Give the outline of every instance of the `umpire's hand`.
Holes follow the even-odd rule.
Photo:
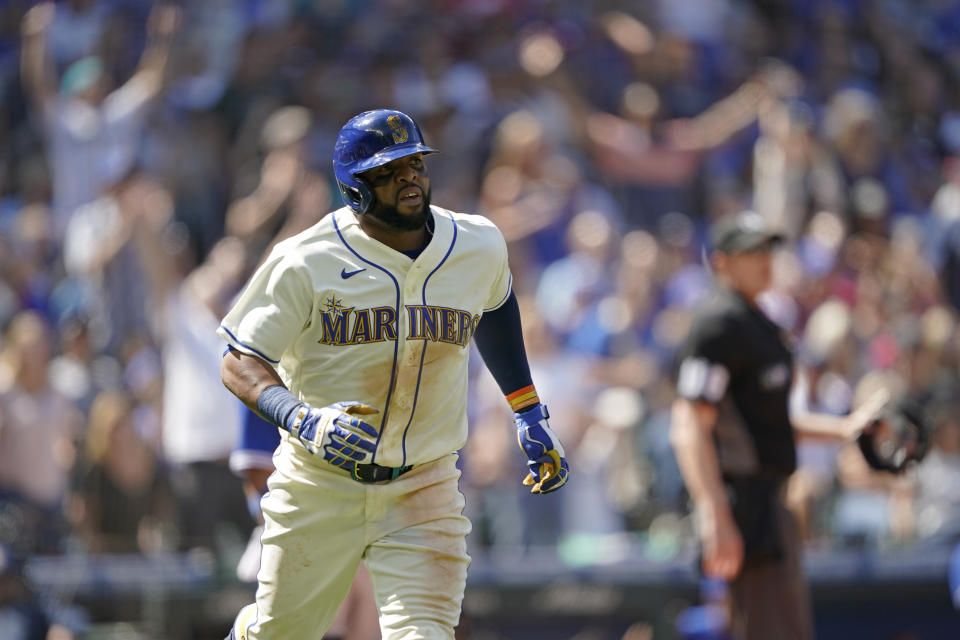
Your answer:
[[[744,546],[742,536],[734,521],[728,505],[723,503],[718,505],[710,505],[698,510],[703,559],[702,563],[705,574],[710,577],[731,580],[738,575],[742,567],[744,556]]]

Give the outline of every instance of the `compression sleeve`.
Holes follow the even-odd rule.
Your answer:
[[[278,426],[289,431],[292,417],[303,403],[299,400],[287,389],[280,385],[273,385],[263,390],[257,400],[257,408],[261,415]]]
[[[506,302],[495,310],[485,313],[478,324],[474,337],[475,342],[485,364],[515,412],[528,408],[538,403],[539,399],[533,385],[524,345],[519,307],[515,294],[511,292]]]

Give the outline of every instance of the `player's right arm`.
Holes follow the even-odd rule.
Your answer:
[[[224,355],[221,365],[221,375],[224,385],[253,411],[257,411],[257,402],[264,390],[275,385],[285,386],[274,368],[261,358],[232,349],[229,349]]]
[[[265,262],[258,268],[235,304],[223,320],[217,333],[230,345],[222,360],[221,375],[225,386],[259,415],[296,437],[307,450],[336,466],[352,469],[355,463],[371,463],[378,434],[376,429],[356,416],[378,413],[377,409],[358,402],[339,402],[318,409],[302,401],[285,386],[274,367],[300,334],[314,301],[314,289],[309,272],[292,239],[277,246]]]
[[[225,386],[249,407],[267,420],[296,436],[307,450],[323,457],[329,464],[349,469],[356,463],[369,464],[376,449],[377,435],[376,429],[358,417],[378,413],[376,408],[357,402],[339,402],[326,407],[317,408],[301,401],[288,390],[273,368],[264,359],[230,348],[224,355],[221,366],[221,376]]]
[[[735,577],[739,573],[743,560],[744,551],[742,538],[736,525],[725,493],[713,437],[718,412],[716,406],[704,401],[679,397],[673,404],[671,417],[670,438],[684,481],[693,501],[703,550],[703,568],[707,575],[728,579]]]

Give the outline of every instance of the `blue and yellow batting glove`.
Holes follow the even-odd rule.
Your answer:
[[[351,470],[355,464],[366,464],[372,462],[373,454],[376,450],[378,433],[375,428],[357,416],[373,415],[379,412],[376,408],[357,402],[339,402],[323,408],[316,408],[303,404],[290,419],[287,430],[297,436],[307,450],[316,455],[322,455],[323,459],[333,465]]]
[[[548,425],[549,412],[544,404],[537,404],[529,409],[514,414],[514,419],[517,429],[517,438],[520,446],[529,459],[528,464],[529,472],[523,481],[524,486],[532,486],[531,492],[535,494],[548,493],[560,488],[567,482],[569,466],[560,440]]]

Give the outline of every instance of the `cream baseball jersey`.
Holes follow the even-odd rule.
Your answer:
[[[303,401],[317,408],[341,401],[359,401],[378,408],[380,413],[365,419],[379,430],[374,463],[394,467],[431,461],[461,448],[467,437],[466,407],[469,342],[483,313],[500,307],[510,295],[511,281],[506,245],[498,229],[485,217],[455,213],[433,206],[434,233],[429,243],[415,261],[367,236],[350,208],[340,208],[304,232],[279,244],[253,276],[217,331],[233,349],[262,358],[274,366],[287,387]]]

